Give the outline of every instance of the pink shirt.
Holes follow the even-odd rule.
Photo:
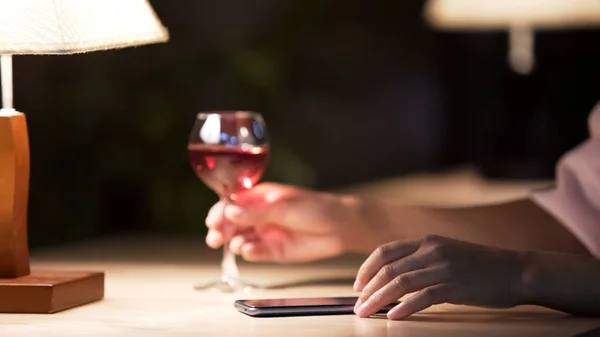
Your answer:
[[[558,163],[556,175],[556,187],[548,190],[533,192],[532,197],[535,202],[555,217],[582,242],[595,257],[600,258],[600,101],[594,109],[589,119],[590,139],[566,154]]]

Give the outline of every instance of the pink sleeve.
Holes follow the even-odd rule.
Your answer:
[[[533,192],[532,197],[535,202],[555,217],[582,242],[593,255],[600,259],[600,103],[598,103],[590,116],[589,122],[590,130],[590,139],[564,156],[558,164],[556,175],[556,187],[548,190]]]

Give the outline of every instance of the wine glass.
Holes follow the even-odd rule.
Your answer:
[[[215,111],[198,113],[191,133],[188,148],[192,167],[198,177],[210,188],[218,194],[222,201],[229,203],[235,202],[236,194],[241,191],[252,188],[261,178],[268,158],[269,148],[269,143],[264,120],[259,113],[247,111]],[[229,243],[232,233],[224,233],[222,275],[220,279],[194,287],[198,289],[216,288],[224,292],[233,292],[239,289],[244,289],[256,287],[240,280],[235,254],[229,250]]]

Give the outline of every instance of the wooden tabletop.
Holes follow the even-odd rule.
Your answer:
[[[192,290],[195,284],[218,275],[220,252],[207,250],[201,238],[169,239],[154,237],[129,236],[56,249],[34,252],[34,268],[80,270],[100,270],[106,272],[106,298],[101,302],[51,315],[0,315],[0,336],[43,336],[47,337],[92,336],[203,336],[311,336],[574,336],[600,327],[600,319],[576,318],[561,313],[534,307],[523,307],[511,310],[487,310],[476,308],[441,305],[403,321],[392,321],[382,318],[361,319],[353,315],[309,317],[267,318],[252,318],[237,312],[233,306],[234,299],[327,296],[354,296],[351,286],[356,270],[364,257],[348,256],[316,263],[293,265],[241,264],[241,273],[246,279],[271,288],[248,294],[225,295],[217,292]]]

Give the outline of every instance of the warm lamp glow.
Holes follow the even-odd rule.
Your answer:
[[[515,71],[526,74],[532,70],[534,65],[534,31],[552,29],[580,29],[600,26],[600,0],[429,0],[425,9],[425,16],[428,22],[433,26],[440,29],[459,31],[472,31],[509,30],[510,47],[509,62]]]
[[[167,32],[146,0],[0,0],[0,54],[67,54],[125,47],[165,41],[169,38]]]

